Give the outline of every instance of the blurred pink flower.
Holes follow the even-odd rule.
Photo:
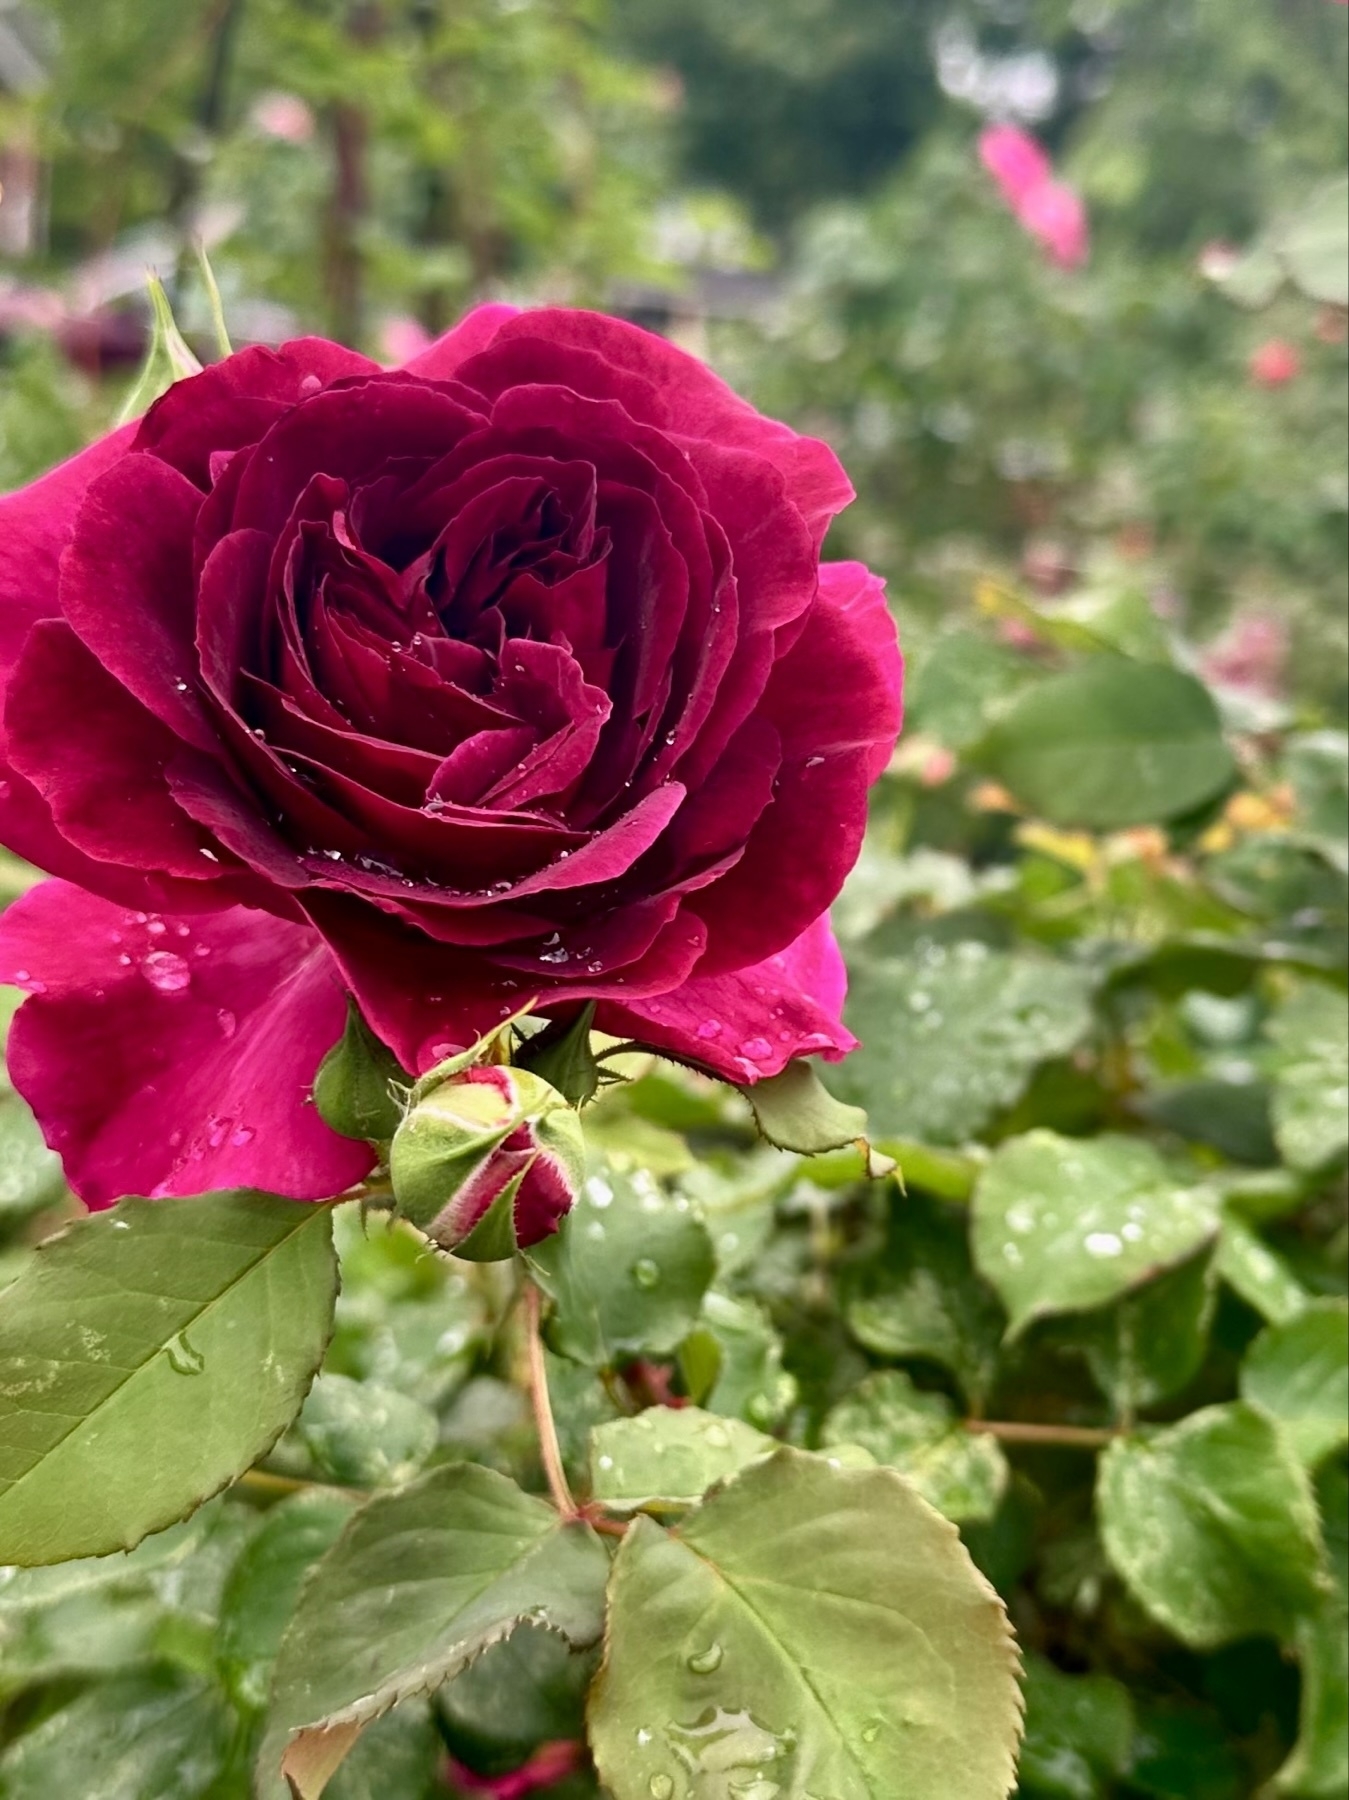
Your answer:
[[[253,106],[251,114],[252,124],[264,135],[295,146],[311,141],[316,127],[315,115],[307,102],[297,95],[280,91],[263,94]]]
[[[1260,345],[1251,355],[1248,366],[1251,378],[1257,385],[1271,388],[1285,385],[1295,380],[1302,370],[1302,357],[1296,346],[1283,339],[1271,339]]]
[[[381,361],[392,367],[401,367],[428,349],[433,341],[432,336],[418,320],[408,315],[388,316],[380,322],[378,343]]]
[[[1289,648],[1288,631],[1282,620],[1268,613],[1254,612],[1238,619],[1210,645],[1201,659],[1200,668],[1206,679],[1216,685],[1241,689],[1273,699],[1282,696]]]
[[[1000,188],[1009,204],[1015,209],[1037,188],[1052,180],[1053,172],[1049,158],[1039,143],[1021,128],[1009,124],[986,127],[980,137],[979,150],[981,160]]]
[[[543,1745],[523,1767],[505,1776],[494,1778],[478,1776],[452,1760],[450,1771],[452,1783],[464,1795],[485,1796],[487,1800],[525,1800],[530,1795],[553,1786],[581,1766],[582,1747],[578,1743],[562,1740]]]
[[[1052,165],[1042,146],[1020,127],[1005,124],[986,127],[980,138],[978,154],[1022,226],[1044,246],[1053,262],[1063,268],[1075,268],[1086,262],[1089,251],[1089,227],[1085,206],[1075,190],[1053,179]]]

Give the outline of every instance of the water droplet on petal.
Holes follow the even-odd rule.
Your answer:
[[[173,952],[165,951],[155,951],[146,956],[141,965],[141,971],[145,978],[156,991],[167,994],[182,991],[188,987],[192,979],[190,969],[182,957]]]
[[[696,1036],[702,1041],[711,1041],[721,1036],[724,1028],[721,1022],[714,1020],[708,1020],[698,1027]]]
[[[753,1061],[759,1061],[771,1058],[773,1051],[772,1046],[768,1040],[762,1037],[754,1037],[744,1041],[741,1045],[741,1052],[744,1057]]]
[[[219,1029],[224,1037],[230,1038],[234,1035],[237,1028],[237,1019],[235,1014],[227,1009],[219,1009],[216,1016]]]
[[[252,1128],[241,1125],[234,1130],[230,1137],[230,1143],[233,1147],[240,1148],[244,1147],[254,1140],[256,1133]]]

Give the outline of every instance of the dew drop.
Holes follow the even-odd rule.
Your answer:
[[[721,1644],[713,1643],[704,1651],[690,1656],[687,1660],[687,1666],[694,1675],[707,1676],[716,1673],[720,1668],[724,1659],[724,1653]]]
[[[256,1134],[252,1128],[240,1125],[230,1136],[230,1143],[233,1147],[242,1148],[252,1142]]]
[[[746,1058],[755,1061],[771,1058],[773,1053],[772,1046],[767,1039],[760,1037],[754,1037],[744,1041],[740,1047],[742,1055]]]
[[[190,970],[183,958],[171,951],[155,951],[146,956],[141,965],[141,972],[152,987],[162,993],[180,992],[189,986],[192,978]]]
[[[632,1267],[632,1277],[637,1286],[646,1291],[653,1291],[661,1282],[661,1267],[651,1259],[642,1257]]]
[[[672,1800],[675,1793],[675,1785],[673,1780],[668,1774],[658,1773],[651,1776],[648,1786],[652,1800]]]
[[[237,1028],[237,1019],[235,1014],[227,1009],[219,1009],[216,1015],[218,1027],[225,1038],[232,1038]]]
[[[878,1740],[882,1731],[882,1726],[880,1722],[874,1721],[863,1728],[861,1735],[863,1743],[867,1745],[874,1745]]]
[[[708,1020],[699,1026],[696,1035],[701,1041],[710,1041],[714,1040],[722,1035],[724,1028],[721,1022],[714,1020]]]
[[[188,1340],[185,1333],[180,1332],[166,1345],[166,1354],[171,1368],[180,1375],[197,1375],[202,1373],[205,1365],[203,1356]]]
[[[1084,1241],[1084,1248],[1088,1255],[1099,1259],[1114,1258],[1122,1254],[1124,1246],[1123,1241],[1118,1235],[1108,1232],[1096,1232],[1088,1235]]]

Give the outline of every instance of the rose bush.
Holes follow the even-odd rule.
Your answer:
[[[900,658],[881,583],[858,564],[820,564],[824,533],[852,492],[830,449],[759,416],[689,355],[638,329],[586,312],[488,307],[393,372],[322,339],[241,352],[170,389],[147,414],[0,505],[0,675],[5,695],[0,839],[56,877],[23,897],[0,925],[0,977],[31,991],[10,1039],[11,1070],[87,1202],[251,1184],[303,1199],[339,1192],[369,1168],[369,1150],[329,1132],[308,1102],[317,1064],[342,1031],[346,992],[407,1069],[420,1073],[531,1000],[552,1017],[594,999],[598,1024],[745,1083],[814,1051],[836,1059],[853,1043],[839,1019],[845,977],[825,915],[860,847],[868,787],[888,761],[900,721]]]

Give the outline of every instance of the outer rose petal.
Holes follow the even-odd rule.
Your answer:
[[[131,424],[107,436],[25,488],[0,498],[0,701],[31,625],[40,619],[61,616],[57,600],[57,569],[60,556],[72,536],[74,518],[89,485],[125,454],[137,427]]]
[[[408,372],[429,380],[450,380],[465,361],[489,347],[505,324],[517,315],[519,309],[505,304],[489,303],[477,307],[428,347],[403,365]]]
[[[829,605],[844,616],[874,655],[886,691],[895,705],[894,737],[887,744],[883,736],[874,747],[874,781],[887,765],[902,725],[904,665],[894,618],[887,601],[884,580],[856,561],[820,565],[820,593]]]
[[[317,1064],[344,1028],[345,1002],[334,964],[313,931],[241,907],[191,920],[128,912],[57,879],[31,890],[0,917],[0,979],[30,990],[11,1030],[9,1056],[12,1079],[33,1107],[49,1143],[61,1153],[71,1185],[92,1208],[105,1207],[127,1192],[165,1197],[250,1185],[296,1199],[321,1199],[340,1193],[367,1173],[374,1158],[367,1147],[337,1136],[324,1125],[309,1100]]]
[[[819,919],[785,950],[754,967],[729,974],[692,978],[670,994],[620,1005],[607,1002],[600,1006],[596,1022],[606,1031],[626,1034],[743,1084],[776,1075],[795,1057],[819,1053],[831,1061],[839,1060],[858,1043],[839,1018],[846,993],[846,969],[827,916]]]

